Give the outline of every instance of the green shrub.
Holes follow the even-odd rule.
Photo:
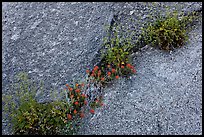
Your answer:
[[[178,18],[178,14],[174,13],[175,14],[169,14],[165,19],[159,18],[153,24],[148,26],[146,30],[144,30],[143,34],[145,38],[145,41],[146,43],[151,45],[152,46],[158,46],[159,48],[160,49],[169,51],[170,50],[174,50],[172,49],[177,48],[183,46],[187,39],[187,33],[186,35],[185,25],[187,25]]]
[[[133,47],[132,43],[131,42],[131,36],[128,37],[124,35],[127,33],[121,32],[119,35],[118,31],[121,26],[114,24],[112,27],[112,35],[109,36],[109,38],[107,37],[104,38],[104,42],[102,45],[104,50],[101,50],[102,54],[101,59],[102,57],[102,61],[100,65],[101,65],[99,70],[101,71],[101,78],[105,78],[105,81],[109,81],[116,78],[117,80],[119,77],[120,76],[127,76],[132,73],[135,73],[135,69],[130,65],[128,64],[131,64],[131,58],[130,58],[128,50]],[[97,73],[96,69],[91,72],[93,73]],[[131,66],[131,68],[129,67],[125,67],[127,66]]]
[[[46,135],[59,134],[61,129],[64,127],[67,120],[66,115],[66,102],[57,100],[49,103],[38,103],[35,98],[36,92],[37,92],[37,88],[36,84],[32,82],[28,79],[28,75],[24,73],[20,73],[17,78],[18,81],[14,84],[12,94],[8,95],[4,95],[2,96],[2,100],[4,105],[3,107],[5,115],[7,114],[10,116],[12,124],[12,134],[27,134],[31,135],[33,134],[42,135]],[[41,88],[42,90],[42,85]]]
[[[112,35],[108,37],[104,37],[103,41],[105,42],[101,45],[108,50],[105,50],[105,54],[103,51],[102,58],[104,57],[107,64],[111,64],[115,66],[122,63],[123,62],[130,62],[129,53],[127,50],[131,47],[132,47],[131,38],[129,37],[124,36],[123,32],[120,30],[121,31],[119,35],[119,28],[121,28],[121,26],[115,24],[111,27],[113,28],[112,33]]]
[[[151,46],[157,47],[160,49],[168,51],[178,48],[182,46],[187,42],[188,38],[187,34],[194,28],[194,23],[199,20],[200,11],[194,12],[196,11],[186,13],[186,15],[185,16],[183,12],[180,13],[180,16],[176,11],[172,12],[167,12],[167,16],[165,17],[160,16],[162,15],[158,15],[155,22],[149,23],[145,29],[143,27],[143,32],[141,36],[144,38],[145,43]]]

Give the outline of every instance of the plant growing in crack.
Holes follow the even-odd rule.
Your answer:
[[[39,103],[35,98],[37,87],[28,80],[28,76],[20,73],[18,83],[16,83],[14,90],[13,88],[15,97],[10,95],[3,95],[2,98],[5,112],[10,116],[12,121],[14,134],[36,134],[40,135],[55,134],[76,134],[81,125],[81,119],[85,118],[87,113],[94,114],[97,107],[103,106],[103,89],[105,85],[116,79],[120,79],[120,77],[128,77],[132,74],[136,74],[136,70],[131,62],[130,51],[135,46],[132,42],[135,33],[127,29],[127,33],[131,33],[131,36],[126,36],[120,29],[125,27],[115,24],[111,25],[112,31],[109,36],[104,38],[103,48],[101,51],[102,54],[100,63],[92,68],[86,69],[87,79],[83,82],[78,82],[66,84],[66,88],[64,89],[65,99],[57,100],[47,103]],[[184,45],[187,39],[187,33],[186,29],[189,27],[189,23],[191,23],[198,17],[194,13],[189,16],[179,16],[177,12],[170,13],[165,18],[161,16],[158,17],[155,22],[151,22],[143,31],[143,32],[139,37],[144,39],[146,44],[153,46],[158,46],[160,49],[169,51]],[[54,96],[53,100],[57,98]],[[158,130],[160,125],[158,124]],[[148,17],[152,18],[151,15]]]
[[[38,89],[36,84],[30,80],[27,74],[25,73],[19,73],[17,76],[17,81],[13,86],[12,94],[2,95],[2,102],[4,110],[3,112],[5,117],[6,113],[9,116],[5,119],[9,118],[11,123],[12,129],[12,134],[25,134],[34,135],[32,134],[38,135],[57,134],[59,133],[61,128],[65,125],[66,118],[64,109],[63,109],[66,105],[65,101],[62,101],[58,100],[48,103],[40,103],[36,101],[35,95]]]
[[[143,35],[146,44],[152,46],[157,47],[162,50],[170,51],[183,46],[188,39],[187,32],[190,30],[189,25],[190,24],[198,18],[195,13],[189,16],[183,16],[183,14],[179,15],[176,10],[172,13],[168,13],[166,17],[158,16],[155,22],[151,23],[144,29],[143,30],[142,37]]]

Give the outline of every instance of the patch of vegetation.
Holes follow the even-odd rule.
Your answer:
[[[67,107],[67,106],[66,102],[57,100],[49,103],[38,103],[35,98],[36,93],[38,88],[37,87],[36,83],[31,82],[31,81],[26,73],[20,73],[17,77],[17,82],[13,85],[13,89],[12,94],[2,95],[2,99],[3,107],[4,111],[3,112],[10,117],[12,128],[12,134],[18,134],[39,135],[44,135],[59,134],[62,127],[63,128],[64,127],[67,120],[66,113],[66,109],[63,108]],[[40,88],[42,89],[42,84]]]
[[[173,15],[175,16],[170,16],[168,17],[164,20],[157,19],[155,23],[152,25],[148,26],[146,30],[145,31],[145,35],[144,33],[146,43],[151,45],[152,46],[158,46],[159,48],[160,49],[170,51],[168,50],[172,50],[175,48],[183,46],[185,41],[187,40],[186,30],[184,29],[185,25],[184,27],[185,24],[181,24],[181,23],[178,19],[177,15]]]
[[[105,83],[109,82],[114,79],[118,79],[121,76],[127,77],[136,72],[135,68],[130,64],[132,64],[131,61],[130,54],[128,50],[133,46],[131,42],[131,38],[129,37],[125,37],[123,33],[120,33],[119,35],[119,28],[120,26],[115,23],[112,27],[112,35],[110,36],[104,37],[102,47],[101,54],[102,54],[101,58],[102,60],[99,67],[101,69],[96,69],[94,68],[99,66],[95,66],[90,75],[91,76],[95,78],[95,73],[100,73],[101,79],[98,79]]]
[[[81,127],[81,119],[85,117],[85,112],[95,113],[95,108],[103,106],[103,98],[101,94],[94,94],[99,91],[88,92],[88,90],[92,85],[101,92],[103,86],[115,79],[119,79],[121,77],[128,77],[132,74],[136,74],[136,70],[133,66],[130,56],[132,49],[138,45],[132,42],[135,32],[133,32],[127,36],[125,35],[131,31],[127,30],[118,30],[124,27],[119,25],[116,23],[111,26],[112,31],[111,34],[105,37],[102,45],[103,47],[101,51],[101,62],[93,67],[86,70],[88,76],[85,82],[77,82],[70,84],[65,84],[66,88],[64,89],[65,97],[66,98],[58,100],[55,96],[53,101],[45,103],[40,103],[36,100],[35,96],[39,88],[37,88],[37,84],[32,82],[25,73],[20,73],[17,77],[17,82],[13,85],[12,94],[2,94],[3,112],[3,119],[10,119],[12,127],[12,134],[45,135],[54,135],[63,134],[70,135],[77,134],[78,129]],[[190,23],[191,23],[195,20],[197,15],[193,14],[190,16],[182,16],[175,12],[164,17],[160,16],[155,20],[157,21],[151,23],[143,29],[143,33],[138,37],[144,40],[146,44],[168,51],[183,46],[187,39],[187,31]],[[40,90],[42,94],[43,87],[41,83]]]
[[[12,129],[12,134],[17,135],[72,135],[77,134],[78,130],[81,126],[81,119],[85,117],[85,110],[88,110],[91,114],[95,114],[94,108],[98,107],[103,105],[101,97],[95,98],[94,101],[88,101],[87,99],[88,95],[84,94],[88,84],[91,83],[81,83],[77,82],[74,84],[69,84],[71,85],[66,84],[65,92],[65,98],[59,99],[53,94],[53,100],[50,102],[39,103],[36,99],[36,94],[39,89],[42,94],[43,90],[43,85],[41,82],[40,87],[35,83],[31,81],[26,73],[23,72],[18,74],[16,78],[16,82],[12,86],[12,94],[2,94],[3,114],[3,119],[8,121],[9,125]]]
[[[197,17],[192,14],[191,16],[179,16],[177,12],[172,12],[174,13],[169,13],[165,18],[160,16],[160,17],[157,18],[155,22],[149,24],[146,28],[147,29],[143,29],[143,33],[142,36],[144,37],[145,43],[151,46],[157,47],[160,49],[168,51],[173,50],[176,48],[178,48],[184,46],[185,42],[187,42],[188,38],[187,33],[190,29],[188,28],[189,26]]]

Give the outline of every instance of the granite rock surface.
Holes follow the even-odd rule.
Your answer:
[[[104,30],[104,25],[111,25],[113,19],[127,28],[139,34],[141,33],[141,28],[149,21],[148,14],[151,13],[156,16],[158,11],[165,15],[167,13],[166,6],[169,6],[171,12],[175,9],[181,12],[193,11],[202,8],[202,2],[183,2],[164,3],[160,2],[152,3],[147,3],[141,2],[135,3],[119,2],[121,3],[107,2],[59,2],[55,3],[51,2],[44,3],[20,2],[15,2],[11,3],[5,2],[2,5],[2,93],[9,92],[9,84],[13,82],[14,76],[21,71],[28,72],[29,76],[35,81],[44,81],[46,90],[44,99],[45,101],[51,88],[63,89],[65,84],[78,79],[83,79],[86,68],[91,68],[100,60],[96,57],[101,47],[102,39],[106,34]],[[133,55],[134,59],[133,61],[138,73],[127,80],[122,79],[115,83],[104,91],[106,107],[98,110],[93,117],[86,122],[87,127],[83,127],[80,132],[82,134],[202,134],[202,111],[201,95],[202,83],[202,51],[202,22],[190,35],[190,42],[184,47],[170,54],[164,53],[155,49],[147,48],[143,51]],[[2,129],[3,134],[9,134],[9,130],[4,123]]]

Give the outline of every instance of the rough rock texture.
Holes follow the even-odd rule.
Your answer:
[[[61,88],[65,83],[70,81],[74,78],[78,78],[85,73],[85,69],[89,66],[95,55],[100,47],[101,40],[104,30],[104,25],[109,23],[112,20],[111,3],[78,3],[73,3],[3,3],[3,52],[2,56],[3,66],[3,87],[6,87],[12,80],[15,74],[20,71],[26,71],[36,81],[43,80],[48,90],[52,87]]]
[[[136,43],[136,47],[139,46],[137,42],[138,38],[139,35],[141,35],[142,29],[146,27],[148,23],[153,22],[154,22],[157,17],[161,16],[165,17],[168,13],[172,13],[173,11],[177,11],[180,16],[183,12],[184,14],[201,9],[202,9],[202,4],[198,2],[189,2],[191,3],[183,2],[139,2],[135,3],[129,2],[131,3],[119,3],[114,5],[114,9],[116,14],[117,15],[115,19],[117,24],[122,26],[122,30],[124,34],[125,32],[127,37],[134,34],[134,36],[132,40]]]
[[[9,92],[9,84],[13,82],[14,76],[21,71],[27,72],[32,79],[38,83],[41,79],[44,83],[45,87],[44,97],[39,97],[40,100],[49,100],[49,92],[51,88],[62,89],[66,83],[70,83],[70,81],[80,79],[85,73],[86,67],[93,67],[92,61],[100,47],[101,39],[104,34],[104,25],[111,22],[113,14],[111,10],[112,3],[82,3],[78,2],[66,3],[15,3],[3,3],[2,6],[2,24],[3,28],[2,33],[2,91],[4,93]]]
[[[181,134],[185,135],[190,134],[202,134],[202,26],[202,21],[196,29],[190,33],[189,43],[185,46],[170,54],[151,48],[143,48],[143,50],[134,55],[134,67],[135,65],[138,73],[127,80],[123,79],[116,82],[112,87],[105,89],[105,102],[106,106],[97,110],[93,118],[88,121],[90,122],[81,129],[81,134],[104,134],[102,135],[115,134],[117,135],[122,134],[126,135],[135,134],[141,135],[142,134],[150,135],[151,134],[155,135],[162,134]]]
[[[30,77],[35,81],[44,80],[46,90],[45,95],[49,95],[49,90],[53,87],[57,89],[62,89],[65,83],[78,79],[85,74],[85,69],[94,65],[97,61],[96,56],[101,44],[101,39],[104,35],[104,24],[110,24],[115,14],[118,22],[130,28],[137,26],[134,29],[139,35],[141,27],[148,21],[147,14],[153,10],[164,10],[165,5],[170,6],[170,10],[176,9],[180,11],[191,11],[196,10],[202,7],[202,3],[195,2],[183,3],[104,3],[90,2],[52,3],[2,3],[2,93],[8,92],[9,84],[13,82],[14,75],[21,71],[28,72]],[[201,86],[202,74],[201,69],[202,25],[200,28],[195,30],[195,36],[191,35],[191,42],[185,47],[169,55],[153,49],[149,49],[136,55],[134,63],[138,71],[137,75],[132,77],[131,80],[121,80],[112,87],[105,90],[106,96],[105,100],[107,105],[104,110],[100,110],[92,119],[92,123],[86,124],[90,126],[82,130],[81,134],[201,134]],[[3,134],[8,134],[8,128],[3,125],[2,128]],[[133,17],[134,23],[129,21],[129,17]]]

